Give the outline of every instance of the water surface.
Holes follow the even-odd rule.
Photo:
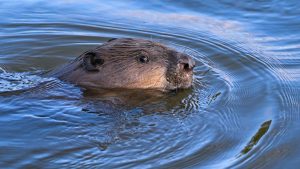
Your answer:
[[[243,1],[239,2],[230,0],[190,1],[115,1],[111,2],[91,0],[86,2],[71,1],[15,1],[0,1],[0,125],[0,168],[189,168],[296,168],[300,163],[299,131],[300,90],[300,1]],[[98,93],[94,90],[88,90],[66,83],[54,78],[44,78],[40,74],[73,59],[86,50],[93,48],[112,38],[123,37],[143,38],[159,42],[191,55],[196,61],[193,89],[164,94],[153,92],[128,91],[124,92]],[[120,97],[128,100],[127,105],[117,104]]]

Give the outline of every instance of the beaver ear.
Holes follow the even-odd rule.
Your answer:
[[[99,66],[103,64],[104,62],[104,61],[100,56],[98,53],[94,52],[89,52],[85,54],[84,53],[83,62],[83,68],[84,66],[85,70],[90,71],[99,71]]]

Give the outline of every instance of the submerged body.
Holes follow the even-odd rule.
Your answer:
[[[66,64],[61,67],[50,72],[50,75],[77,85],[88,87],[111,88],[144,89],[172,90],[182,88],[188,88],[192,86],[193,73],[193,69],[195,65],[195,61],[188,55],[178,52],[159,43],[141,39],[122,38],[120,39],[112,39],[96,48],[86,52],[81,55],[74,60]]]

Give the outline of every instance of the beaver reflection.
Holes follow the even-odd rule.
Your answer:
[[[126,109],[134,109],[138,108],[143,110],[144,114],[148,112],[152,114],[154,112],[166,112],[170,111],[175,107],[185,107],[185,104],[182,104],[182,101],[188,98],[192,91],[191,89],[183,90],[177,90],[170,92],[164,92],[159,90],[145,89],[129,89],[125,90],[121,89],[108,89],[90,88],[86,88],[82,90],[83,100],[93,104],[89,105],[97,107],[98,104],[100,104],[100,107],[94,108],[96,112],[101,107],[103,107],[103,104],[107,105],[110,108],[117,109],[115,108]]]
[[[57,77],[61,79],[81,86],[102,88],[107,89],[117,88],[124,89],[158,89],[164,91],[187,88],[191,87],[193,79],[193,69],[195,66],[195,61],[189,56],[183,53],[178,52],[159,43],[141,39],[122,38],[120,39],[112,39],[96,48],[96,49],[85,52],[74,60],[61,67],[50,72],[50,75]]]

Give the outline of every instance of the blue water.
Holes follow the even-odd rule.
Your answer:
[[[111,1],[91,0],[83,2],[70,0],[66,1],[26,1],[0,1],[0,168],[299,168],[300,160],[300,122],[300,28],[300,1],[234,1],[230,0],[190,1]],[[123,37],[142,38],[159,42],[192,56],[196,61],[193,89],[173,93],[161,94],[150,92],[133,92],[129,91],[106,93],[99,93],[81,88],[54,78],[40,76],[45,72],[75,58],[85,51],[93,48],[112,38]],[[117,101],[125,98],[128,102],[121,104]]]

